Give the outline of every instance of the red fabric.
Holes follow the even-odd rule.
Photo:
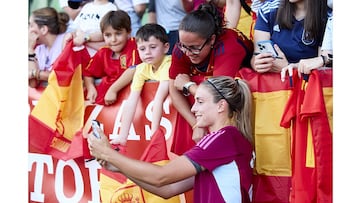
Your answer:
[[[290,177],[273,176],[261,175],[255,175],[254,178],[253,186],[257,190],[253,189],[252,202],[255,203],[286,203],[290,202],[288,197],[290,193],[291,184],[291,180]]]
[[[171,146],[170,151],[178,155],[181,155],[195,145],[195,143],[192,138],[192,126],[190,126],[188,122],[184,119],[180,113],[177,113],[176,120],[174,126],[174,132],[173,141]],[[198,85],[204,80],[208,77],[201,75],[193,75],[190,80],[194,82]],[[189,95],[187,99],[190,105],[193,105],[195,100],[194,99],[193,95]]]
[[[147,162],[156,162],[164,160],[169,160],[169,158],[167,154],[167,149],[166,144],[165,135],[164,131],[160,128],[158,128],[158,129],[152,136],[150,142],[148,146],[144,151],[142,156],[141,156],[140,160]]]
[[[195,143],[192,139],[192,129],[191,127],[186,120],[182,117],[180,113],[178,113],[176,118],[176,122],[174,128],[174,134],[173,141],[171,146],[170,151],[178,155],[181,155],[195,145]]]
[[[139,160],[148,162],[150,163],[165,160],[169,160],[169,156],[168,158],[166,143],[164,131],[160,128],[152,135],[152,136],[150,141],[148,145],[145,149],[140,159]],[[99,170],[102,172],[101,173],[122,183],[126,182],[127,178],[127,177],[120,173],[109,171],[103,168]],[[122,149],[119,153],[125,154]]]
[[[252,199],[253,203],[288,203],[291,185],[291,176],[274,176],[262,174],[257,174],[257,168],[266,168],[270,171],[269,166],[256,165],[254,170],[256,174],[254,174],[254,179],[253,192]],[[289,91],[291,88],[289,84],[288,78],[286,78],[285,82],[281,82],[279,73],[258,73],[250,68],[241,68],[238,72],[235,78],[240,78],[246,80],[249,86],[252,93],[257,93],[261,94],[265,93],[270,93],[280,91]],[[257,114],[259,113],[255,111],[260,111],[260,115],[266,111],[262,111],[260,107],[256,106],[258,100],[254,102],[254,113]],[[266,139],[266,137],[262,135],[254,138],[256,143],[256,138],[261,139]],[[264,148],[273,147],[272,143],[268,143]],[[262,146],[256,147],[255,145],[255,152]],[[280,120],[280,115],[277,119],[273,115],[274,119]],[[255,125],[260,121],[255,120]],[[270,104],[266,106],[271,108]],[[287,147],[290,149],[290,146],[284,146]]]
[[[292,146],[293,174],[292,179],[291,202],[300,203],[332,202],[332,134],[327,115],[322,88],[323,87],[320,74],[318,70],[313,70],[307,82],[304,80],[298,80],[298,77],[294,77],[295,81],[295,86],[293,92],[285,109],[283,117],[281,121],[281,126],[288,127],[292,125],[293,139]],[[309,125],[313,142],[315,167],[306,167],[306,161],[307,143],[308,130]],[[294,75],[298,75],[295,71]]]
[[[58,159],[67,160],[83,156],[85,142],[82,136],[82,132],[83,104],[83,100],[82,87],[76,86],[81,83],[81,66],[86,63],[87,51],[82,50],[78,51],[73,50],[73,43],[71,40],[66,46],[53,65],[53,70],[49,77],[49,84],[42,93],[37,104],[32,110],[29,116],[29,148],[36,150],[40,153],[44,153],[49,154]],[[50,120],[45,119],[44,115],[51,115]],[[55,124],[55,129],[51,126]],[[77,96],[78,91],[81,95]],[[74,97],[77,98],[74,102]],[[77,122],[71,119],[76,119]]]
[[[237,73],[235,77],[241,78],[245,80],[246,80],[250,87],[251,92],[271,92],[291,89],[290,84],[288,80],[288,78],[287,77],[283,83],[280,79],[280,74],[278,73],[273,73],[271,72],[260,74],[255,71],[251,68],[241,68]]]

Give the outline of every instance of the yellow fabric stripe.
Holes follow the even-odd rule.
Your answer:
[[[307,138],[306,155],[306,167],[315,168],[315,159],[313,143],[313,138],[312,131],[311,127],[310,120],[308,120],[308,127]]]
[[[255,161],[255,173],[272,176],[291,176],[291,156],[290,152],[291,140],[291,128],[287,129],[280,126],[280,121],[286,104],[290,94],[290,90],[283,90],[279,91],[269,92],[264,93],[260,92],[253,92],[254,110],[254,118],[256,118],[254,123],[255,147],[256,158]]]

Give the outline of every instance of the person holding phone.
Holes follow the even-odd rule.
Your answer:
[[[209,132],[194,146],[182,155],[178,156],[162,166],[130,158],[114,150],[101,129],[97,128],[100,134],[100,140],[90,133],[88,136],[88,145],[91,153],[104,168],[121,173],[146,190],[166,199],[193,189],[193,202],[200,203],[218,202],[239,203],[250,203],[252,188],[252,177],[253,143],[251,118],[252,114],[252,99],[250,89],[245,81],[226,76],[218,76],[203,81],[199,86],[195,96],[196,100],[190,111],[196,116],[196,122],[199,127],[208,128]]]
[[[280,72],[282,68],[286,66],[290,63],[297,63],[300,59],[307,58],[311,58],[317,56],[320,48],[327,18],[327,4],[326,0],[313,1],[309,0],[285,0],[276,8],[269,7],[270,3],[265,3],[258,11],[258,18],[257,18],[254,30],[254,40],[255,48],[254,52],[260,52],[257,43],[264,40],[270,40],[274,45],[275,50],[282,59],[273,58],[271,53],[262,53],[253,56],[251,60],[251,65],[254,70],[260,73],[271,72]]]

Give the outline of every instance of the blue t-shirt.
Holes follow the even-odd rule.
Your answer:
[[[258,12],[258,17],[254,29],[257,30],[268,32],[270,33],[270,40],[277,44],[285,55],[289,63],[297,63],[301,59],[316,57],[318,54],[318,49],[321,44],[321,40],[317,39],[306,39],[306,33],[303,26],[304,20],[297,21],[294,16],[292,20],[293,24],[293,28],[289,30],[290,29],[280,29],[279,25],[275,22],[276,20],[277,8],[268,9],[268,7],[261,7]]]

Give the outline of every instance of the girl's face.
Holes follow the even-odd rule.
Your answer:
[[[147,41],[140,39],[137,42],[137,47],[139,54],[140,57],[143,62],[153,65],[155,67],[159,67],[159,66],[162,62],[163,59],[169,48],[169,43],[165,43],[165,44],[158,39],[153,36],[151,36]]]
[[[130,36],[130,33],[126,31],[127,30],[123,28],[120,30],[116,30],[111,27],[113,26],[109,26],[105,28],[103,34],[104,40],[106,45],[110,47],[110,48],[113,52],[118,53],[122,51],[126,44]]]
[[[205,39],[201,37],[197,34],[192,32],[188,32],[181,30],[179,30],[179,42],[177,45],[183,53],[187,55],[190,59],[193,64],[198,64],[205,60],[208,55],[210,54],[211,50],[211,44],[213,44],[214,43],[212,38]]]
[[[218,103],[214,103],[213,96],[211,92],[207,86],[201,85],[200,85],[197,90],[195,96],[195,102],[192,107],[191,110],[195,115],[198,128],[199,127],[209,127],[210,132],[211,130],[211,125],[212,127],[215,123],[215,122],[218,117]]]

